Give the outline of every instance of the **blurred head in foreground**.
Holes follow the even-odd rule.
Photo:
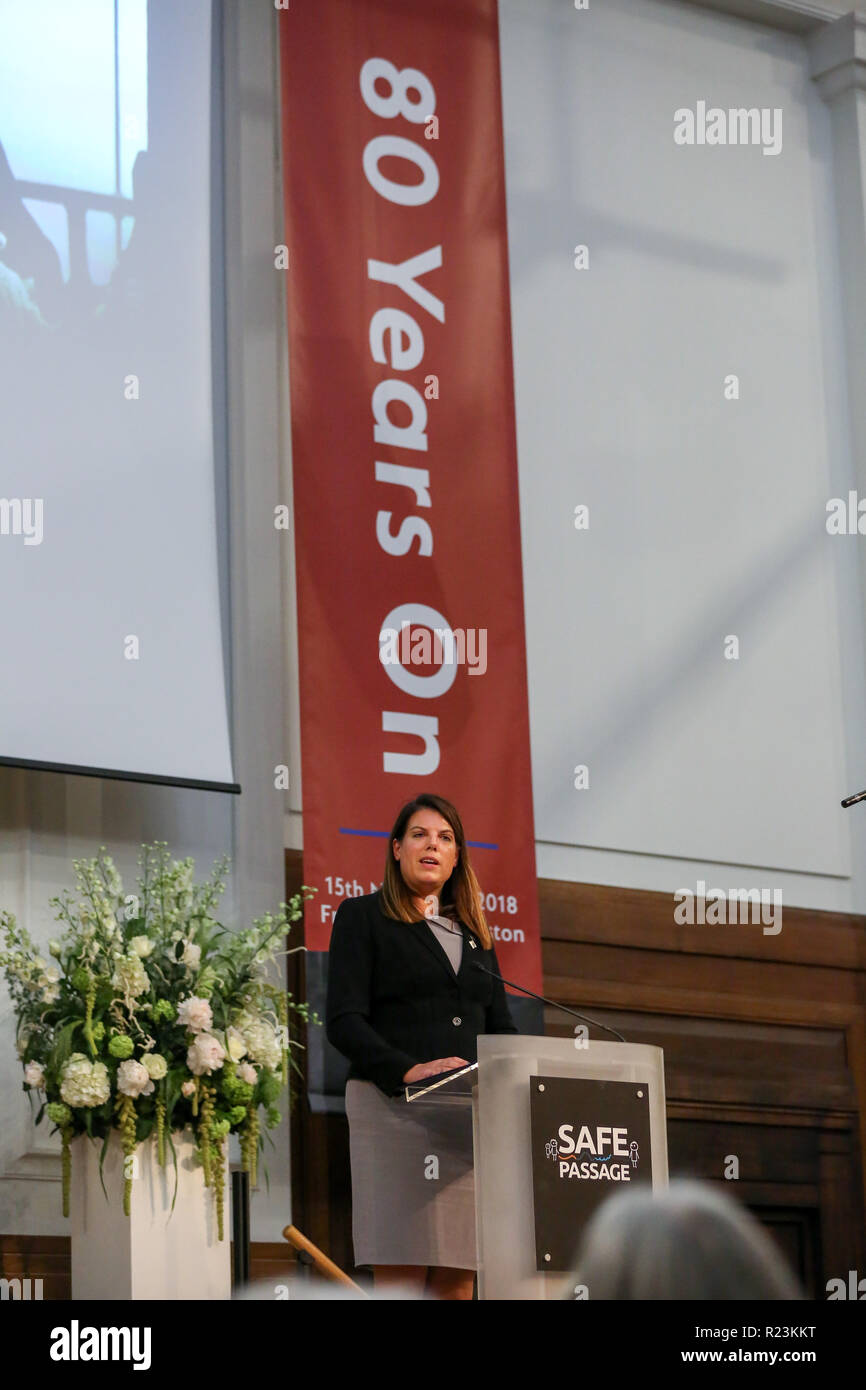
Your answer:
[[[694,1181],[676,1180],[659,1193],[636,1189],[610,1198],[600,1207],[585,1229],[576,1258],[575,1283],[586,1286],[589,1300],[783,1300],[804,1298],[780,1251],[752,1215],[723,1192]]]

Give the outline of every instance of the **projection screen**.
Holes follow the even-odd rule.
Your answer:
[[[226,486],[221,289],[212,295],[212,267],[221,275],[213,161],[211,0],[39,0],[3,0],[0,4],[0,392],[3,434],[0,503],[0,762],[239,790],[234,784],[229,733],[229,666],[225,560]]]

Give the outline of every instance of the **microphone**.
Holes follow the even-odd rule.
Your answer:
[[[542,1002],[594,1026],[612,1034],[623,1043],[627,1042],[622,1034],[610,1026],[592,1019],[554,1001],[548,999],[508,980],[484,966],[477,960],[473,960],[474,966],[498,981]]]
[[[842,800],[841,806],[846,809],[862,800],[866,799],[866,790]]]

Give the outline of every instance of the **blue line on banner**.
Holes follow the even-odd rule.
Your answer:
[[[370,837],[389,838],[389,832],[384,831],[348,828],[340,827],[339,832],[340,834]],[[466,844],[471,848],[481,848],[491,850],[498,850],[498,844],[494,843],[469,841]]]

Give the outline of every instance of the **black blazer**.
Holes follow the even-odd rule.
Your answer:
[[[453,1056],[476,1062],[478,1033],[518,1033],[511,1018],[503,985],[475,967],[475,960],[499,973],[494,949],[487,951],[462,922],[463,955],[457,975],[427,922],[408,923],[388,918],[381,909],[381,894],[377,893],[344,900],[336,912],[329,952],[326,1027],[328,1039],[352,1064],[349,1077],[373,1081],[387,1096],[399,1092],[405,1072],[418,1063]]]

